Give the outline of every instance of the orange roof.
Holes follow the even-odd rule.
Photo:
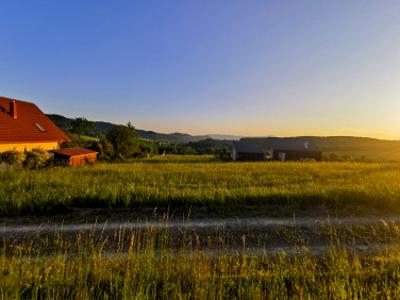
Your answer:
[[[52,150],[53,153],[62,155],[70,157],[73,156],[85,155],[90,154],[97,154],[98,152],[90,150],[85,148],[76,147],[74,148],[63,148],[55,150]]]
[[[17,143],[51,142],[59,142],[70,141],[69,137],[50,120],[34,103],[17,100],[4,97],[0,97],[0,144]],[[15,114],[13,117],[13,105],[17,106],[14,108]]]

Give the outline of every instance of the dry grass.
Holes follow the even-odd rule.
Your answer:
[[[0,298],[5,299],[200,299],[374,299],[396,298],[400,292],[400,253],[395,249],[368,256],[362,256],[347,251],[335,241],[326,255],[318,257],[307,254],[289,256],[282,252],[278,256],[265,253],[258,255],[248,253],[246,249],[240,250],[233,254],[228,254],[221,250],[218,254],[210,255],[203,251],[208,244],[192,235],[187,235],[179,249],[170,248],[171,236],[166,232],[158,237],[150,227],[144,230],[129,232],[118,231],[112,236],[80,233],[73,237],[68,238],[57,232],[53,240],[33,238],[21,242],[3,243],[0,253]],[[399,241],[398,226],[382,230],[393,235],[392,239]],[[38,242],[48,246],[37,248]]]

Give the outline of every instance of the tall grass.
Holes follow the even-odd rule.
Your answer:
[[[56,168],[36,171],[18,170],[0,172],[0,215],[6,216],[19,214],[64,212],[74,207],[123,208],[131,208],[147,206],[156,206],[187,207],[191,206],[230,207],[237,205],[290,205],[300,207],[312,207],[317,205],[329,208],[344,209],[349,206],[357,206],[398,212],[400,208],[400,169],[398,164],[328,163],[281,163],[271,162],[249,163],[226,163],[210,161],[173,161],[159,159],[150,161],[135,161],[130,163],[108,164],[104,163],[76,168]]]
[[[259,255],[248,253],[245,246],[234,254],[223,251],[210,255],[203,249],[209,247],[205,241],[194,237],[187,236],[184,243],[177,249],[170,248],[171,236],[166,232],[158,237],[150,227],[141,231],[125,232],[121,230],[110,236],[80,233],[73,237],[68,237],[58,232],[52,241],[45,239],[39,241],[44,247],[37,248],[38,239],[33,237],[22,242],[13,241],[9,244],[3,241],[0,253],[0,299],[7,299],[205,299],[377,299],[396,299],[400,292],[400,252],[395,249],[368,256],[362,256],[347,251],[335,242],[326,255],[316,257],[306,253],[290,256],[283,252],[278,255],[270,255],[266,252]],[[388,231],[392,233],[396,231],[400,232],[397,227]]]

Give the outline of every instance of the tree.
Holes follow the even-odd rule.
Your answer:
[[[106,136],[102,135],[101,135],[98,141],[94,142],[90,148],[90,149],[98,152],[98,159],[100,160],[104,160],[108,161],[112,160],[115,156],[114,148],[111,142],[107,140]]]
[[[80,117],[75,119],[71,122],[71,132],[76,133],[80,135],[90,135],[92,132],[94,128],[93,123],[89,121],[85,118],[84,117]]]
[[[140,150],[137,144],[137,136],[134,128],[131,126],[113,125],[107,134],[107,138],[113,146],[115,153],[116,158],[125,158],[131,156],[136,152]]]

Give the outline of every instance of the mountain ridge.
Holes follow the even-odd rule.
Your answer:
[[[332,152],[333,151],[361,151],[365,150],[372,151],[400,151],[400,140],[387,140],[368,137],[344,136],[299,136],[296,138],[307,138],[314,141],[322,151]],[[239,136],[220,135],[216,134],[210,135],[192,135],[185,133],[181,133],[177,132],[173,133],[160,133],[149,130],[135,129],[139,137],[152,140],[159,142],[165,142],[177,144],[185,144],[202,142],[208,140],[209,147],[211,145],[213,140],[218,146],[222,141],[231,142],[240,138]],[[67,131],[70,129],[73,119],[57,114],[47,114],[48,117],[58,126],[63,130]],[[94,125],[96,136],[106,132],[115,124],[110,122],[100,121],[90,121]]]
[[[139,137],[146,139],[150,139],[159,142],[166,142],[178,144],[184,144],[192,142],[197,142],[203,140],[209,139],[220,140],[237,140],[241,138],[239,136],[225,135],[220,134],[200,135],[192,135],[190,134],[177,132],[173,133],[159,133],[151,130],[135,129]],[[71,124],[74,119],[73,118],[69,118],[59,114],[47,114],[48,117],[59,127],[63,130],[67,131],[71,128]],[[114,125],[119,125],[114,123],[103,121],[94,121],[88,120],[93,124],[96,135],[101,135],[99,134],[105,133]]]

